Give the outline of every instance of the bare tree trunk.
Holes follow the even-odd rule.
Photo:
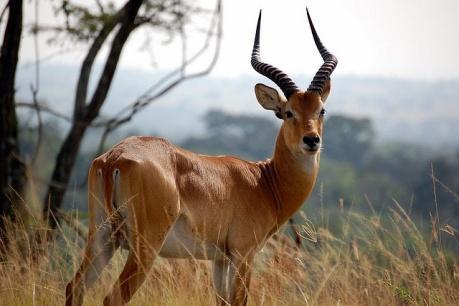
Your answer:
[[[63,201],[66,189],[68,185],[72,169],[75,162],[82,139],[86,130],[86,127],[79,125],[73,125],[70,130],[65,140],[62,145],[56,158],[56,163],[52,175],[50,184],[47,193],[43,214],[45,220],[47,220],[51,228],[55,228],[59,217],[58,211]]]
[[[47,220],[51,228],[55,228],[58,221],[58,212],[61,207],[75,161],[79,150],[80,144],[83,138],[87,128],[98,115],[101,107],[105,101],[107,95],[123,48],[128,38],[135,26],[135,18],[143,1],[141,0],[130,0],[126,4],[120,11],[116,18],[116,21],[108,22],[103,28],[94,41],[82,65],[77,86],[77,94],[75,100],[75,106],[73,122],[69,132],[58,153],[49,188],[45,199],[45,203],[43,213],[44,219]],[[110,51],[105,63],[104,69],[98,83],[95,91],[89,103],[86,105],[86,95],[88,87],[88,82],[94,60],[101,48],[104,42],[110,33],[115,27],[119,20],[120,26],[113,40]]]
[[[14,206],[20,199],[16,196],[22,193],[25,180],[25,166],[19,157],[19,149],[17,119],[14,96],[15,92],[15,79],[22,28],[23,5],[22,0],[15,0],[8,3],[8,19],[5,31],[4,38],[1,48],[0,61],[0,170],[0,253],[7,244],[5,229],[5,218],[14,218]]]

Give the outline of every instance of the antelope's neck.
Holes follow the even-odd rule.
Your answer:
[[[267,183],[268,187],[271,191],[275,201],[277,217],[277,223],[279,226],[289,219],[301,206],[311,192],[315,183],[319,169],[320,153],[308,155],[298,154],[301,156],[295,156],[287,147],[281,131],[277,137],[274,155],[272,159],[263,164],[263,175]]]

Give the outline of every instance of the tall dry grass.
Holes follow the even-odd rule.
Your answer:
[[[383,217],[374,214],[366,215],[351,210],[338,212],[326,226],[315,225],[305,217],[302,223],[300,233],[303,238],[303,247],[299,250],[287,235],[279,235],[276,240],[271,239],[255,259],[249,301],[250,305],[459,305],[459,273],[458,258],[443,248],[437,235],[442,231],[457,238],[457,231],[449,227],[440,228],[434,224],[433,235],[424,236],[402,207],[395,202],[389,213]],[[7,260],[0,265],[0,305],[62,305],[64,301],[64,287],[80,263],[84,241],[68,226],[60,227],[56,240],[51,243],[43,242],[38,222],[15,225],[11,231],[11,252]],[[158,258],[146,282],[136,294],[130,305],[215,305],[209,263],[196,260],[167,260]],[[86,294],[85,305],[100,305],[105,295],[121,270],[126,255],[125,251],[118,251],[110,266],[105,270],[96,286]]]

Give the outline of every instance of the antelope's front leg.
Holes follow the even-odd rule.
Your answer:
[[[231,293],[230,304],[231,306],[247,305],[250,284],[251,272],[251,268],[253,260],[253,254],[243,257],[236,256],[232,261],[232,266],[230,269],[229,277],[233,279],[230,280],[231,287],[229,291]]]

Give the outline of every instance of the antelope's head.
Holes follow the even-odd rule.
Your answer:
[[[279,69],[269,64],[262,62],[260,56],[260,33],[261,11],[260,11],[252,54],[251,61],[252,66],[256,71],[272,80],[282,91],[285,98],[275,89],[262,84],[255,85],[255,91],[258,102],[266,109],[274,111],[276,116],[283,121],[280,133],[282,133],[286,145],[291,152],[296,155],[315,154],[320,151],[322,140],[322,132],[325,110],[324,106],[328,95],[330,91],[330,76],[338,62],[335,56],[326,49],[320,40],[315,29],[308,11],[307,14],[309,23],[315,43],[324,61],[324,63],[317,72],[307,90],[305,91],[299,89],[292,79]]]

